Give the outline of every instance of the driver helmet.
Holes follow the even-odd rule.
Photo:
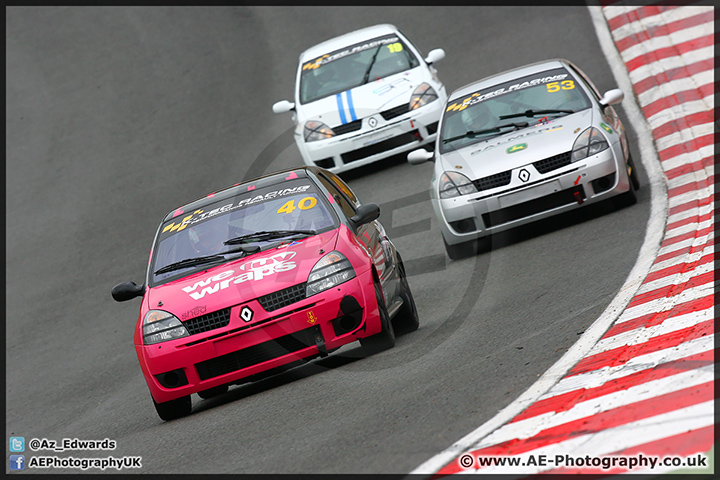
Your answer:
[[[491,110],[482,102],[469,107],[462,111],[461,115],[464,123],[468,131],[478,131],[493,127],[493,120]]]
[[[227,239],[227,235],[213,225],[205,223],[201,225],[189,228],[188,233],[192,247],[198,254],[207,254],[218,253],[224,245],[224,241]]]

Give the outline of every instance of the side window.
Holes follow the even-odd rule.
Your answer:
[[[575,75],[581,78],[581,79],[586,85],[593,94],[598,102],[602,97],[598,90],[592,82],[583,73],[578,70],[575,66],[571,65],[572,70]]]
[[[355,195],[347,184],[338,176],[329,172],[329,177],[334,183],[337,188],[346,196],[348,200],[355,208],[355,209],[361,206],[361,202]]]
[[[344,214],[349,218],[355,215],[355,208],[351,202],[335,183],[331,181],[322,174],[318,174],[318,177],[321,182],[330,193],[335,201],[339,204]]]
[[[424,55],[422,52],[402,31],[398,30],[400,34],[404,37],[403,40],[413,47],[418,53],[420,56],[420,60],[424,59]]]

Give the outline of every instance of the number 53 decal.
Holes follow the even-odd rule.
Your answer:
[[[570,90],[575,88],[574,81],[570,80],[564,80],[566,81],[548,83],[546,86],[549,93],[556,92],[560,90]]]
[[[312,208],[317,204],[317,200],[313,197],[306,197],[298,201],[297,208],[304,210],[308,210]],[[294,200],[290,200],[277,210],[278,214],[286,213],[290,213],[296,209],[295,202]]]

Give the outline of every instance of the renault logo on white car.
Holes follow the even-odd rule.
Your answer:
[[[370,117],[368,120],[368,124],[369,126],[374,128],[377,124],[378,122],[376,118],[374,117]]]
[[[530,177],[530,172],[526,169],[523,168],[519,173],[518,175],[519,179],[523,182],[525,182],[529,181]]]

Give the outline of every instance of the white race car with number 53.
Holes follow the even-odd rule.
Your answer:
[[[435,166],[430,189],[431,202],[439,222],[447,254],[452,260],[474,254],[478,248],[488,250],[492,234],[612,197],[619,206],[636,203],[635,190],[639,188],[638,176],[633,164],[624,127],[612,106],[621,102],[625,96],[620,89],[609,90],[602,95],[582,71],[567,60],[558,59],[533,64],[495,75],[456,90],[450,95],[442,116],[434,153],[420,148],[408,154],[408,162],[415,164],[435,159]]]
[[[384,24],[358,30],[332,39],[310,48],[300,55],[296,81],[294,103],[284,100],[273,104],[273,111],[278,114],[292,111],[296,126],[294,137],[305,164],[309,166],[319,166],[337,173],[406,152],[423,145],[431,145],[436,137],[438,122],[447,97],[445,89],[431,64],[445,57],[443,49],[431,50],[426,58],[395,26]]]

